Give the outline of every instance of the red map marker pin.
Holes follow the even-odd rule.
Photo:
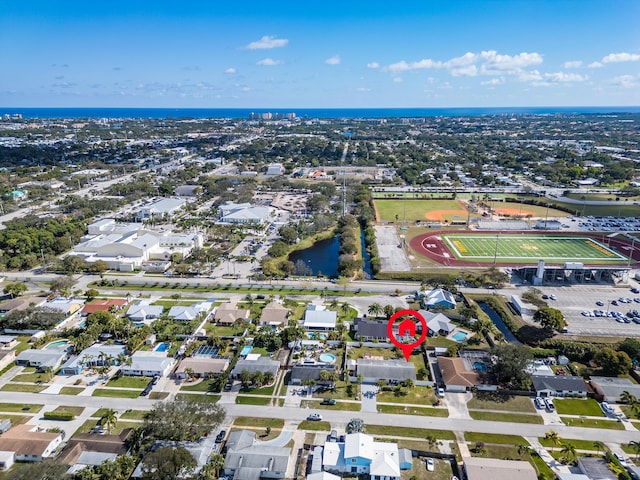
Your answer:
[[[393,344],[401,349],[407,362],[409,361],[412,350],[417,347],[423,342],[427,335],[428,329],[426,321],[420,313],[414,310],[406,309],[397,312],[392,315],[388,321],[387,330],[388,338]],[[414,343],[404,343],[397,339],[394,334],[393,329],[394,324],[397,319],[405,316],[417,319],[422,327],[422,332],[419,338]],[[415,336],[417,330],[416,323],[408,318],[406,318],[399,323],[398,330],[400,336]]]

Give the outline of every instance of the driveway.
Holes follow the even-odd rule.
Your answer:
[[[472,399],[472,393],[468,392],[464,393],[455,393],[445,392],[445,403],[449,411],[449,418],[471,419],[466,403]]]
[[[368,412],[377,412],[377,404],[376,397],[378,392],[378,388],[376,385],[362,384],[361,387],[361,411]]]

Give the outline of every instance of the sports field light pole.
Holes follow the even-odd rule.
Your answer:
[[[630,268],[631,261],[634,250],[634,247],[636,238],[635,235],[632,239],[632,244],[631,249],[628,260],[628,264],[627,267]]]
[[[496,236],[496,240],[494,254],[494,258],[493,265],[495,266],[497,262],[498,245],[499,241],[499,234],[500,236],[499,232]]]
[[[546,205],[545,223],[545,230],[547,230],[547,228],[548,212],[550,204],[548,202]]]

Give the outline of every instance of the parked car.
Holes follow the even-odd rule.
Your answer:
[[[433,459],[432,458],[428,458],[426,461],[426,467],[427,471],[432,472],[435,470],[435,463]]]
[[[553,399],[547,398],[544,399],[545,406],[548,411],[553,411],[555,410],[555,406],[552,400]]]
[[[221,430],[218,434],[215,439],[215,443],[222,443],[226,435],[226,430]]]
[[[627,466],[627,462],[626,461],[622,455],[618,453],[614,453],[615,458],[619,461],[622,466],[625,467]]]
[[[439,397],[443,397],[445,396],[445,392],[444,388],[440,387],[441,388],[437,388],[437,394]]]
[[[543,399],[540,397],[535,397],[534,402],[536,408],[541,409],[545,407],[545,405]]]
[[[600,301],[596,301],[596,305],[599,306],[604,306],[604,302]]]
[[[325,398],[321,401],[321,405],[334,405],[336,404],[336,400],[331,398]]]
[[[601,404],[601,407],[604,413],[606,414],[610,414],[613,412],[613,408],[606,402],[604,400]]]
[[[307,418],[307,420],[314,421],[321,421],[322,419],[322,415],[318,413],[311,413]]]

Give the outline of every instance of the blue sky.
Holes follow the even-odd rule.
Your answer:
[[[4,0],[0,17],[0,107],[241,107],[245,108],[563,106],[640,106],[640,0],[463,0],[261,1],[65,0]]]

